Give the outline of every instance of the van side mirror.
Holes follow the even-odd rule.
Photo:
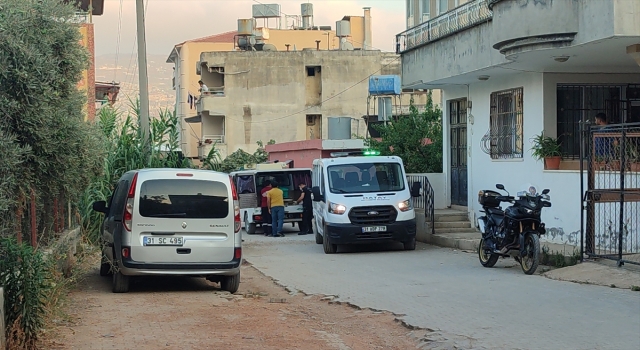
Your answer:
[[[106,206],[106,201],[97,201],[93,203],[92,207],[94,211],[103,213],[107,214],[108,210]]]
[[[496,188],[500,190],[504,190],[505,188],[503,184],[496,184]]]
[[[413,182],[413,184],[411,190],[411,196],[414,197],[420,197],[421,195],[421,190],[422,186],[421,182]]]
[[[323,196],[320,192],[320,188],[318,186],[314,186],[313,188],[312,186],[313,201],[318,202],[322,201],[324,200]]]

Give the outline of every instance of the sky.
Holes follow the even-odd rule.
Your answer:
[[[306,0],[145,0],[146,12],[145,20],[147,49],[147,54],[169,55],[173,46],[187,40],[208,36],[237,29],[237,19],[252,17],[252,4],[280,4],[282,13],[289,15],[300,15],[300,5]],[[313,5],[315,25],[331,25],[335,30],[335,22],[346,15],[363,16],[363,6],[371,7],[373,46],[384,51],[393,51],[395,35],[403,31],[405,27],[405,0],[309,0]],[[136,0],[105,0],[104,15],[93,17],[96,55],[115,54],[130,54],[138,49],[135,45],[136,31]]]

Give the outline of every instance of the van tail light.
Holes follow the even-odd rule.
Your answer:
[[[138,173],[136,173],[133,178],[129,189],[126,203],[124,211],[123,220],[124,226],[127,231],[131,232],[132,225],[132,221],[134,209],[135,193],[137,182]]]
[[[240,215],[239,200],[236,187],[232,177],[230,175],[230,181],[233,201],[234,211],[234,232],[237,233],[240,231],[241,227],[241,220]]]
[[[130,248],[128,247],[123,247],[121,253],[122,253],[122,257],[125,258],[129,258],[130,256]]]
[[[234,249],[234,259],[241,259],[242,255],[242,248],[237,247],[237,248]]]

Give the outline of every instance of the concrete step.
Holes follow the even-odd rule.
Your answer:
[[[445,215],[439,214],[435,214],[434,219],[434,221],[439,222],[460,222],[467,221],[468,223],[468,215],[464,213],[460,213],[458,214],[449,214]]]
[[[436,234],[462,233],[469,233],[471,234],[476,233],[479,237],[481,232],[477,231],[477,233],[474,228],[469,227],[457,228],[448,228],[444,227],[446,228],[435,228]]]
[[[442,228],[465,228],[470,229],[471,225],[469,221],[435,221],[434,225],[437,231]]]

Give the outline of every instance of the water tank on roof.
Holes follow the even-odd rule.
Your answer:
[[[237,20],[238,26],[237,35],[242,36],[249,36],[254,34],[254,19],[239,19]]]
[[[343,20],[339,20],[341,21],[336,21],[336,35],[339,37],[343,37],[348,36],[352,33],[350,31],[351,27],[351,23],[349,21]]]
[[[369,95],[400,95],[401,91],[401,83],[399,75],[375,75],[370,77],[369,82]]]
[[[328,139],[333,140],[338,140],[351,139],[351,117],[328,117]]]
[[[313,16],[313,4],[309,3],[302,3],[301,6],[301,14],[303,17],[306,16]]]

